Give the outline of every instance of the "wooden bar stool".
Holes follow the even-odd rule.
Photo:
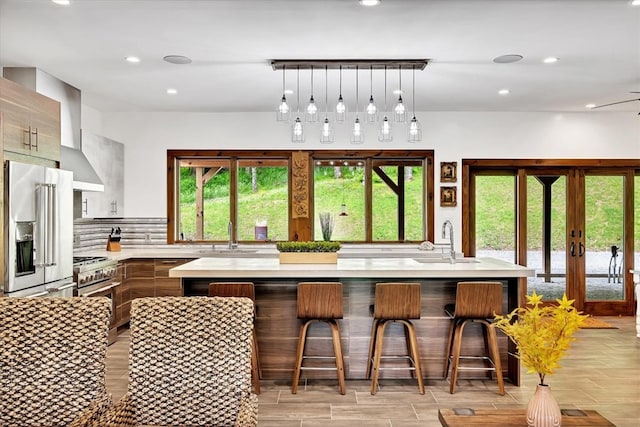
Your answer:
[[[445,313],[452,319],[450,328],[445,363],[444,376],[445,380],[451,365],[450,393],[454,394],[459,370],[487,371],[490,379],[495,371],[500,396],[505,394],[496,333],[489,319],[493,319],[494,315],[502,313],[502,297],[503,287],[501,282],[458,282],[457,287],[455,304],[449,304],[445,306]],[[485,350],[485,356],[465,356],[460,354],[464,327],[468,322],[479,323],[482,327]],[[460,359],[471,359],[482,360],[485,366],[460,366]]]
[[[342,282],[300,282],[297,288],[297,317],[302,320],[299,336],[294,376],[292,386],[292,393],[296,395],[302,370],[319,370],[336,369],[338,378],[340,393],[344,395],[346,391],[345,382],[344,366],[339,326],[336,319],[343,319]],[[334,352],[334,356],[305,356],[304,353],[308,329],[313,322],[326,322],[331,329]],[[328,359],[335,359],[335,367],[319,367],[303,366],[303,359]]]
[[[409,319],[419,319],[421,315],[421,290],[420,283],[377,283],[375,289],[375,302],[373,310],[373,321],[367,366],[366,377],[371,378],[373,372],[371,387],[371,394],[375,395],[377,391],[379,371],[385,369],[407,369],[411,371],[411,376],[417,378],[420,395],[424,393],[424,389],[417,338],[414,326]],[[408,355],[404,356],[383,356],[383,344],[385,329],[390,322],[397,322],[403,324]],[[381,359],[402,358],[409,360],[409,367],[380,368]]]
[[[255,325],[255,288],[253,282],[213,282],[209,284],[208,296],[231,297],[245,297],[251,299],[254,303],[254,320],[253,339],[251,365],[252,365],[252,380],[254,388],[256,394],[260,394],[260,383],[261,371],[259,359],[258,343]]]

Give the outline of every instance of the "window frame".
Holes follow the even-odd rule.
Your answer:
[[[178,203],[179,169],[178,162],[182,159],[225,159],[231,162],[230,168],[231,180],[230,196],[231,200],[230,217],[234,219],[237,215],[237,179],[236,174],[239,161],[253,160],[258,161],[267,161],[271,159],[288,159],[289,181],[289,202],[288,215],[289,229],[288,236],[289,240],[313,240],[314,217],[313,194],[314,189],[313,180],[309,184],[310,215],[307,219],[292,218],[291,209],[291,160],[293,153],[305,153],[309,159],[309,174],[313,176],[314,160],[319,159],[335,158],[350,159],[362,159],[365,163],[365,180],[370,183],[373,166],[383,161],[410,164],[419,161],[423,168],[424,192],[423,197],[424,205],[424,240],[434,240],[434,150],[363,150],[359,151],[339,150],[178,150],[167,150],[167,244],[194,244],[215,243],[219,241],[187,241],[177,239],[176,230],[179,208]],[[407,241],[389,241],[381,242],[372,240],[371,225],[371,196],[369,187],[365,202],[366,228],[366,239],[352,243],[359,244],[403,243]],[[240,241],[244,244],[265,243],[261,241]]]

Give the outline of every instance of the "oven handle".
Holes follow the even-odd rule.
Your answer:
[[[38,293],[26,296],[26,298],[33,298],[46,296],[50,293],[47,291],[43,291]]]
[[[95,294],[108,290],[120,285],[122,283],[120,282],[112,282],[112,283],[108,285],[98,289],[91,292],[82,294],[83,297],[88,297]]]

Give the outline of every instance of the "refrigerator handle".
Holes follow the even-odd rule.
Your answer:
[[[59,239],[56,226],[57,220],[57,193],[55,184],[47,184],[47,201],[46,226],[47,230],[46,234],[47,254],[46,266],[55,266],[57,258],[58,239]]]
[[[46,249],[45,247],[47,239],[46,220],[46,209],[47,211],[46,202],[46,184],[41,183],[36,185],[36,228],[34,232],[37,233],[34,237],[35,243],[35,267],[43,267],[47,264],[46,255]]]

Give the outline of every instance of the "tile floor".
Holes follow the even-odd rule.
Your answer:
[[[460,382],[454,395],[448,394],[448,383],[443,380],[426,380],[426,395],[419,395],[414,381],[381,380],[381,390],[374,396],[370,395],[368,381],[347,381],[347,394],[343,396],[338,393],[335,381],[311,381],[299,390],[297,395],[291,395],[289,381],[261,381],[262,393],[259,397],[259,427],[341,427],[363,425],[370,427],[384,426],[389,427],[440,426],[437,416],[438,408],[473,407],[524,408],[535,390],[537,376],[522,372],[523,384],[520,388],[506,383],[506,394],[499,397],[495,383],[478,380]],[[606,321],[620,329],[588,329],[579,331],[569,353],[562,361],[563,368],[547,378],[556,399],[562,408],[594,409],[619,427],[640,427],[640,338],[636,338],[635,317],[604,317]],[[126,392],[128,331],[119,334],[118,341],[109,347],[107,360],[107,387],[117,400]]]

